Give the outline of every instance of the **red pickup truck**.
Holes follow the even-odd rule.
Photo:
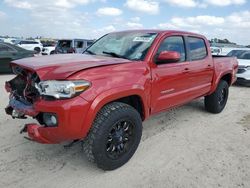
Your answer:
[[[125,164],[134,154],[139,144],[142,133],[142,122],[153,114],[179,106],[201,97],[205,97],[205,109],[212,113],[220,113],[225,107],[228,97],[228,89],[236,80],[236,74],[238,66],[237,59],[230,57],[212,57],[207,39],[202,35],[186,32],[150,30],[136,30],[110,33],[99,39],[82,54],[69,54],[30,58],[15,61],[11,63],[12,69],[17,76],[6,83],[5,87],[10,94],[9,104],[6,108],[6,113],[15,118],[25,118],[29,116],[35,118],[37,123],[25,125],[22,132],[27,132],[30,139],[40,143],[52,144],[70,141],[83,140],[83,148],[89,160],[95,162],[101,168],[105,170],[113,170]]]

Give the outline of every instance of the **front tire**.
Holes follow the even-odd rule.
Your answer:
[[[89,160],[96,163],[98,167],[104,170],[113,170],[118,168],[125,164],[134,154],[140,142],[141,137],[142,133],[142,121],[140,115],[137,110],[130,106],[124,103],[117,102],[113,102],[103,107],[97,115],[95,119],[91,129],[88,135],[83,144],[83,148],[86,155]]]
[[[216,90],[210,95],[205,97],[205,109],[209,112],[216,114],[221,112],[225,107],[228,99],[229,90],[229,86],[227,82],[223,80],[221,80],[218,85]]]

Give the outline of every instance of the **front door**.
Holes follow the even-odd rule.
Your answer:
[[[161,43],[157,51],[155,60],[158,54],[163,51],[175,51],[180,53],[181,57],[179,62],[171,62],[161,63],[153,62],[157,64],[152,68],[152,85],[151,112],[156,113],[161,111],[184,103],[190,100],[190,97],[188,93],[189,87],[189,64],[190,64],[187,60],[186,47],[185,49],[184,38],[181,36],[169,36],[164,39]]]

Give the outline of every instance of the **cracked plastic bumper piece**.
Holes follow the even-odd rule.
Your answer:
[[[52,144],[52,142],[51,142],[45,138],[41,136],[40,131],[39,133],[39,128],[43,128],[42,127],[36,124],[26,124],[25,127],[26,125],[28,135],[31,140],[34,141],[45,144]]]
[[[16,98],[11,98],[9,102],[9,104],[6,108],[5,110],[7,114],[12,116],[14,118],[22,118],[26,115],[33,117],[35,117],[40,112],[38,112],[34,109],[32,105],[29,105],[24,103],[20,101],[15,99]]]
[[[30,139],[37,142],[47,144],[55,144],[60,143],[66,141],[70,141],[78,139],[82,139],[84,134],[83,129],[84,124],[87,112],[90,106],[89,102],[78,96],[74,98],[65,100],[57,100],[51,101],[39,100],[35,102],[35,103],[31,105],[27,105],[17,100],[10,100],[9,106],[6,109],[6,113],[12,116],[16,111],[16,118],[23,118],[27,115],[32,117],[36,119],[42,114],[47,113],[51,113],[55,114],[58,118],[58,125],[54,127],[49,127],[45,125],[38,123],[34,123],[25,125],[25,131],[22,132],[27,132]]]

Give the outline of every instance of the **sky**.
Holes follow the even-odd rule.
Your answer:
[[[39,36],[57,38],[84,38],[95,39],[109,32],[132,29],[149,29],[180,30],[189,31],[203,34],[209,39],[213,38],[228,39],[239,44],[250,45],[250,0],[151,0],[0,0],[0,35],[5,35],[21,37],[34,37]]]

